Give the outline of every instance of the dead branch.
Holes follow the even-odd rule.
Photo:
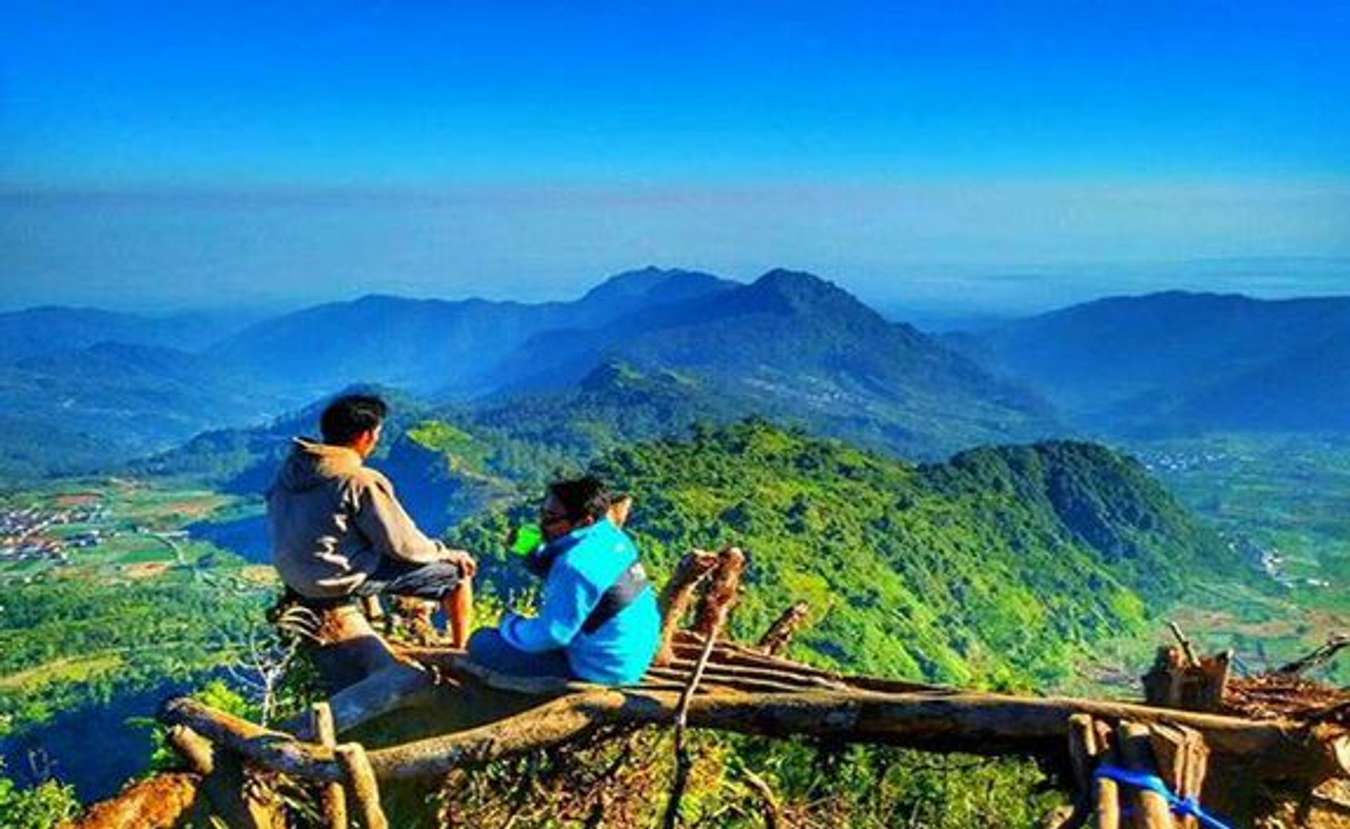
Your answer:
[[[1118,829],[1121,825],[1120,802],[1120,790],[1117,782],[1105,777],[1096,778],[1095,793],[1095,801],[1097,820],[1097,829]],[[1098,764],[1105,763],[1117,765],[1121,762],[1115,732],[1108,723],[1095,718],[1091,720],[1096,746],[1095,758]]]
[[[809,613],[809,605],[805,602],[797,602],[785,610],[773,623],[758,642],[757,646],[767,654],[773,656],[778,656],[786,651],[797,631],[805,622]]]
[[[678,628],[694,597],[697,587],[718,566],[719,558],[716,554],[695,550],[683,556],[661,595],[660,603],[663,618],[660,645],[653,664],[662,665],[672,658],[671,646]]]
[[[1231,672],[1232,651],[1226,651],[1196,660],[1177,647],[1164,647],[1159,649],[1154,664],[1142,678],[1146,701],[1151,705],[1197,711],[1222,712]]]
[[[185,726],[173,726],[167,730],[167,738],[170,744],[200,778],[199,788],[211,810],[229,829],[258,829],[272,825],[277,815],[265,804],[251,801],[245,794],[245,771],[238,757],[227,754],[218,758],[211,742]]]
[[[1350,634],[1342,633],[1331,636],[1326,643],[1312,652],[1279,668],[1275,673],[1286,675],[1300,675],[1326,664],[1332,659],[1343,649],[1350,646]]]
[[[712,629],[706,633],[706,640],[698,661],[694,666],[687,685],[680,694],[675,721],[675,773],[663,823],[666,829],[673,829],[677,824],[680,803],[692,768],[692,759],[688,751],[686,736],[689,709],[695,692],[702,678],[713,650],[717,635],[725,622],[729,609],[729,604],[722,604],[711,618]]]
[[[1177,640],[1182,649],[1187,661],[1187,666],[1197,666],[1199,662],[1191,642],[1183,633],[1179,626],[1175,621],[1169,621],[1168,624],[1171,631]]]
[[[743,552],[735,547],[727,547],[717,554],[717,564],[710,583],[701,599],[696,613],[692,631],[702,637],[710,638],[715,636],[715,631],[721,627],[739,596],[740,581],[746,565],[746,558]]]
[[[765,829],[778,829],[782,824],[781,808],[768,782],[749,769],[741,769],[740,774],[747,787],[758,796],[762,807],[761,812],[764,818]]]

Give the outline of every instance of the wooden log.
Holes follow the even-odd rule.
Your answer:
[[[1223,710],[1223,700],[1230,674],[1231,650],[1193,661],[1176,647],[1160,648],[1153,666],[1143,678],[1146,700],[1151,705],[1197,711],[1217,712]]]
[[[718,555],[717,566],[698,606],[692,631],[704,638],[715,638],[715,633],[722,625],[739,597],[740,582],[746,565],[746,557],[740,549],[733,547],[726,547]]]
[[[331,696],[329,701],[338,734],[344,733],[389,712],[418,704],[420,692],[430,690],[435,684],[435,677],[428,671],[407,663],[396,661],[390,665],[341,690]],[[309,716],[302,715],[282,724],[281,729],[294,734],[302,740],[314,740],[313,721]]]
[[[238,757],[230,754],[217,758],[215,748],[211,742],[185,726],[178,725],[168,729],[166,735],[168,742],[201,780],[199,788],[210,806],[210,811],[229,829],[264,829],[276,821],[276,811],[265,804],[249,802],[244,790],[245,775],[243,766]]]
[[[866,691],[825,689],[787,693],[699,695],[692,700],[689,713],[690,727],[778,737],[801,736],[983,755],[1063,756],[1072,714],[1083,713],[1102,721],[1160,722],[1193,728],[1204,735],[1212,753],[1244,763],[1253,781],[1274,780],[1320,781],[1350,772],[1350,740],[1341,729],[1318,726],[1310,729],[1285,721],[1260,721],[1097,700],[1022,697],[972,692],[885,694]],[[636,688],[592,690],[569,695],[493,725],[370,752],[370,761],[379,779],[408,779],[440,775],[470,758],[488,760],[561,743],[598,724],[668,724],[673,721],[679,694]],[[213,710],[187,697],[167,702],[159,716],[167,725],[184,724],[207,738],[267,767],[313,780],[342,780],[330,750]]]
[[[337,733],[343,733],[378,716],[409,705],[414,701],[416,693],[431,688],[434,684],[434,678],[428,671],[403,663],[396,663],[374,673],[358,683],[345,689],[331,697],[329,703],[331,707]]]
[[[1185,780],[1186,736],[1183,729],[1163,724],[1154,724],[1148,731],[1148,736],[1157,776],[1175,792],[1180,793]]]
[[[754,678],[730,677],[709,672],[705,678],[709,686],[715,686],[715,690],[719,692],[765,693],[792,693],[811,687],[797,683]],[[648,675],[652,680],[672,682],[678,687],[683,687],[689,676],[688,671],[660,668],[652,668]],[[656,684],[644,681],[640,687],[645,690]]]
[[[782,613],[759,640],[757,646],[770,656],[778,656],[786,651],[797,631],[805,622],[809,614],[809,605],[805,602],[796,602]]]
[[[1184,738],[1182,783],[1178,792],[1181,796],[1202,801],[1208,768],[1209,752],[1202,735],[1193,729],[1181,728]],[[1182,823],[1183,829],[1199,829],[1200,823],[1196,817],[1187,817]]]
[[[696,550],[684,555],[663,591],[660,600],[662,612],[662,626],[660,644],[653,664],[662,665],[673,659],[672,643],[678,628],[694,597],[697,587],[717,566],[720,558],[715,554]]]
[[[1194,669],[1188,673],[1188,682],[1184,690],[1182,707],[1189,710],[1216,712],[1223,710],[1224,699],[1231,672],[1233,653],[1230,649],[1211,656],[1202,658]]]
[[[1289,750],[1301,740],[1288,723],[1262,722],[1096,701],[1018,698],[986,694],[960,694],[939,697],[820,691],[781,694],[707,694],[692,698],[688,722],[694,727],[778,737],[796,735],[852,742],[893,745],[939,752],[957,752],[987,755],[1059,756],[1064,750],[1069,718],[1077,707],[1099,719],[1114,721],[1131,718],[1189,724],[1208,734],[1212,746],[1222,746],[1226,755],[1250,761],[1254,775],[1301,779],[1315,768],[1319,779],[1332,772],[1315,746],[1307,745],[1308,756]],[[543,745],[555,745],[596,724],[669,724],[674,717],[679,695],[635,689],[610,689],[569,696],[496,725],[372,752],[371,761],[380,777],[413,778],[443,774],[467,757],[495,758],[523,747],[525,732],[539,737]]]
[[[348,829],[347,807],[345,793],[342,784],[334,782],[323,784],[321,795],[322,814],[326,829]],[[335,748],[337,733],[331,705],[321,702],[313,705],[311,711],[312,729],[318,743],[329,748]]]
[[[357,743],[349,743],[335,747],[334,753],[345,774],[348,789],[354,801],[364,829],[388,829],[388,823],[381,806],[378,783],[370,764],[364,747]]]
[[[1117,727],[1116,735],[1120,754],[1127,769],[1140,774],[1157,775],[1158,770],[1152,748],[1151,729],[1147,724],[1124,721]],[[1174,829],[1170,806],[1163,796],[1154,791],[1131,786],[1126,789],[1124,800],[1133,806],[1131,825],[1137,829]]]
[[[1182,693],[1187,665],[1183,651],[1177,647],[1163,647],[1158,649],[1154,662],[1150,670],[1142,678],[1146,702],[1151,705],[1170,708],[1181,708]]]
[[[194,773],[173,772],[155,775],[130,785],[115,797],[93,804],[80,817],[59,824],[57,829],[171,829],[185,825],[185,821],[206,819],[200,797],[200,776]]]
[[[1160,778],[1179,796],[1200,798],[1206,770],[1208,752],[1199,733],[1188,728],[1157,724],[1150,729],[1150,739]],[[1183,818],[1174,817],[1174,821],[1183,829],[1197,829],[1198,823],[1195,818],[1190,816]]]
[[[764,680],[785,683],[804,688],[821,688],[842,689],[850,687],[841,681],[826,678],[813,673],[804,673],[771,667],[763,667],[745,664],[727,664],[715,657],[707,665],[708,676],[716,676],[731,679],[739,678]],[[697,660],[685,659],[681,654],[660,670],[691,673]]]
[[[168,742],[188,765],[189,770],[203,777],[214,772],[214,753],[210,743],[185,726],[177,725],[167,729],[165,735]]]
[[[713,664],[726,666],[739,665],[769,669],[801,676],[815,676],[845,684],[851,684],[860,677],[846,677],[838,672],[814,667],[767,654],[757,649],[748,648],[725,642],[718,642],[714,649]],[[682,660],[690,662],[697,659],[703,644],[702,639],[696,639],[690,632],[680,631],[670,646],[676,662]],[[877,680],[902,685],[908,690],[927,689],[941,687],[898,680]]]
[[[399,664],[398,660],[384,639],[377,634],[361,611],[355,605],[346,604],[322,612],[318,645],[313,652],[313,660],[329,693],[334,694],[380,671]]]
[[[1085,825],[1094,810],[1094,787],[1093,774],[1098,754],[1096,736],[1092,718],[1084,714],[1075,714],[1069,718],[1068,752],[1074,787],[1072,807],[1067,814],[1049,816],[1045,822],[1060,829],[1077,829]]]
[[[1120,829],[1122,819],[1120,807],[1121,803],[1119,785],[1113,780],[1102,777],[1095,780],[1094,795],[1094,809],[1097,819],[1097,829]],[[1093,718],[1092,723],[1095,739],[1096,756],[1097,763],[1118,764],[1119,760],[1114,730],[1104,720]]]

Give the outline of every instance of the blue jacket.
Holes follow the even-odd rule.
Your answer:
[[[608,684],[632,684],[638,682],[648,668],[659,643],[660,617],[653,589],[649,587],[620,612],[589,635],[581,628],[604,594],[638,559],[636,547],[627,535],[608,519],[576,530],[546,546],[534,555],[535,560],[552,559],[543,587],[540,616],[530,618],[507,612],[501,624],[501,636],[517,649],[534,653],[564,648],[573,673],[584,680]]]

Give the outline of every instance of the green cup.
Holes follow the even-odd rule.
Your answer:
[[[536,524],[527,524],[517,528],[515,540],[510,549],[512,553],[521,556],[526,556],[533,552],[544,540],[543,532],[540,526]]]

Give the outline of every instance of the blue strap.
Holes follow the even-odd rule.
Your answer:
[[[1130,771],[1110,764],[1101,764],[1095,772],[1093,777],[1104,778],[1145,790],[1154,792],[1164,798],[1173,812],[1184,817],[1192,816],[1198,819],[1202,825],[1211,829],[1231,829],[1231,827],[1205,811],[1194,797],[1182,798],[1172,792],[1162,779],[1155,775],[1144,774]]]

